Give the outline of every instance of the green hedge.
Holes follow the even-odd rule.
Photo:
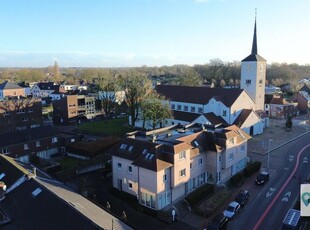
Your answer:
[[[246,176],[242,173],[240,172],[230,178],[230,182],[232,186],[239,186],[243,184],[245,177]]]
[[[257,161],[254,162],[246,167],[244,170],[244,175],[247,177],[251,176],[253,174],[259,170],[260,170],[261,164],[261,162]]]
[[[207,197],[208,197],[212,194],[213,194],[214,189],[214,185],[210,184],[205,184],[200,188],[188,195],[185,199],[187,200],[191,207],[195,207],[198,203]]]

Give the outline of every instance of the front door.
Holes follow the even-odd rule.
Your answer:
[[[122,179],[118,179],[118,190],[122,191]]]

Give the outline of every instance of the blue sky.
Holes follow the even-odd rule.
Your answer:
[[[310,64],[310,16],[309,12],[310,0],[175,0],[0,0],[0,18],[1,32],[0,45],[0,67],[45,67],[53,64],[56,60],[60,67],[98,67],[149,66],[157,66],[179,64],[186,64],[191,65],[208,63],[211,58],[219,58],[224,61],[239,61],[250,54],[253,32],[255,13],[257,7],[258,53],[266,59],[268,63],[279,62],[306,64]]]

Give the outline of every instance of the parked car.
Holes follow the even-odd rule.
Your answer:
[[[240,204],[238,202],[234,201],[233,202],[232,201],[224,211],[223,214],[229,219],[233,219],[235,215],[236,215],[240,208]]]
[[[260,173],[257,177],[255,182],[256,182],[257,185],[262,185],[269,180],[270,177],[268,172],[260,172]]]
[[[214,230],[225,229],[227,224],[228,218],[222,213],[220,213],[216,215],[211,221],[208,225],[207,228],[207,230]]]
[[[242,206],[244,206],[249,197],[249,192],[246,190],[243,190],[239,191],[239,192],[235,198],[235,201],[239,203]]]

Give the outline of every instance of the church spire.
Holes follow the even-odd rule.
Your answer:
[[[257,53],[257,42],[256,27],[256,17],[257,13],[255,8],[255,21],[254,30],[253,41],[252,46],[252,50],[251,54],[252,54],[256,55]]]

